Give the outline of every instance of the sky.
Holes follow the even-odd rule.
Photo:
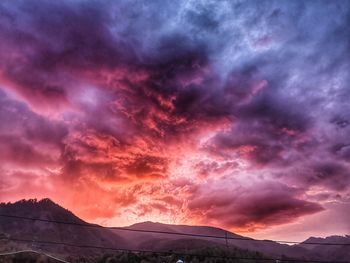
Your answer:
[[[151,0],[86,1],[6,0],[0,3],[0,201],[7,202],[27,198],[50,198],[85,220],[109,226],[121,226],[143,221],[154,221],[168,223],[217,226],[251,237],[300,241],[310,236],[344,235],[350,233],[350,29],[350,1],[269,1]]]

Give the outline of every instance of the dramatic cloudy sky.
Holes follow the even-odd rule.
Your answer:
[[[147,220],[174,223],[214,225],[254,237],[293,239],[299,240],[311,235],[321,236],[350,233],[350,47],[350,1],[212,1],[208,0],[110,1],[17,1],[5,0],[0,2],[0,201],[14,201],[19,199],[49,197],[86,220],[111,225],[125,225]]]

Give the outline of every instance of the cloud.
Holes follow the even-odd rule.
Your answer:
[[[60,155],[63,148],[62,139],[67,135],[68,131],[64,124],[57,121],[44,118],[31,111],[26,105],[8,97],[5,93],[0,92],[0,119],[3,124],[0,128],[0,144],[2,150],[0,156],[4,166],[8,164],[16,165],[26,167],[45,169],[48,167],[57,167],[60,162]]]
[[[254,231],[265,228],[270,225],[278,225],[292,222],[303,216],[313,214],[325,209],[317,203],[303,200],[298,198],[299,190],[277,183],[267,182],[269,183],[258,183],[251,187],[244,187],[230,186],[237,188],[230,191],[231,192],[224,191],[222,186],[215,189],[207,188],[204,185],[199,191],[194,193],[188,206],[194,214],[198,213],[199,220],[203,220],[203,224],[206,220],[215,225],[222,225],[231,229],[243,231]]]
[[[343,191],[348,190],[350,179],[349,174],[348,167],[334,160],[330,161],[328,160],[324,160],[321,162],[316,162],[311,165],[305,174],[303,174],[301,180],[305,180],[305,184],[322,186],[329,190],[339,192],[339,193]]]
[[[155,1],[144,3],[133,1],[104,2],[67,0],[56,3],[49,1],[32,2],[22,1],[0,3],[0,120],[0,135],[2,171],[12,188],[19,193],[27,181],[39,183],[28,192],[24,190],[22,197],[40,195],[49,191],[40,191],[38,186],[58,185],[64,190],[64,196],[51,192],[65,205],[84,217],[95,220],[105,218],[118,221],[126,212],[133,222],[146,219],[191,223],[207,222],[243,230],[257,230],[291,222],[296,219],[322,211],[325,203],[338,195],[337,202],[345,201],[349,191],[349,132],[348,99],[349,92],[348,29],[350,8],[347,2],[314,2],[310,3],[270,1]],[[3,190],[7,197],[19,195]]]

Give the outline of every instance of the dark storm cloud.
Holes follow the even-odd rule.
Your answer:
[[[23,137],[27,140],[34,142],[39,141],[50,144],[59,145],[61,141],[68,132],[67,127],[61,122],[55,120],[51,120],[34,113],[23,103],[17,101],[0,91],[0,117],[4,124],[0,128],[0,132],[3,134],[10,133],[12,134],[21,133]]]
[[[108,11],[102,6],[92,2],[81,2],[74,4],[69,1],[65,1],[58,3],[53,3],[49,1],[36,2],[30,1],[20,1],[14,4],[6,1],[1,3],[1,8],[3,15],[1,19],[0,33],[3,40],[0,46],[1,52],[1,65],[2,77],[10,82],[10,86],[33,105],[47,109],[55,106],[59,108],[68,104],[67,97],[67,91],[75,86],[74,80],[79,72],[104,68],[112,68],[126,62],[127,58],[131,56],[130,47],[114,38],[108,30]]]
[[[349,190],[350,181],[349,168],[347,165],[342,163],[337,160],[327,159],[323,160],[315,161],[311,161],[309,165],[305,165],[299,174],[295,174],[295,177],[299,177],[298,181],[299,180],[303,183],[305,187],[310,186],[319,186],[323,187],[328,190],[337,193],[345,192]]]
[[[47,1],[41,3],[19,2],[13,5],[6,2],[2,3],[2,9],[5,14],[1,33],[5,40],[1,46],[3,59],[7,63],[2,65],[2,76],[9,84],[7,86],[19,93],[35,108],[41,108],[45,110],[49,108],[64,109],[72,103],[70,95],[80,84],[86,74],[94,79],[99,72],[104,71],[122,70],[127,70],[126,75],[114,81],[117,92],[116,96],[127,96],[127,110],[135,110],[137,119],[145,118],[157,126],[158,133],[173,129],[187,130],[189,115],[194,121],[198,118],[203,119],[219,117],[230,113],[219,106],[220,98],[211,98],[214,92],[210,90],[217,85],[217,78],[210,73],[204,71],[208,64],[208,60],[204,42],[194,41],[186,34],[175,33],[159,35],[158,40],[155,44],[157,51],[156,55],[149,57],[147,52],[143,53],[138,57],[134,55],[134,47],[131,42],[133,37],[121,34],[113,35],[112,15],[107,6],[99,5],[95,2],[78,2],[74,4],[68,1],[53,4]],[[131,76],[138,69],[148,75],[147,79],[140,83],[135,83]],[[185,118],[182,125],[172,125],[178,116]],[[157,112],[174,116],[160,121]],[[118,90],[121,85],[127,86],[130,91],[126,94]],[[121,24],[121,28],[133,24],[129,18]],[[170,109],[162,104],[166,101],[175,108]],[[199,79],[197,83],[190,83],[195,77]],[[119,8],[114,8],[118,15],[123,16],[118,13]],[[10,53],[16,56],[7,57]],[[47,17],[48,12],[53,15]],[[136,20],[135,24],[141,23]],[[131,108],[134,104],[136,109]],[[142,61],[147,58],[147,62]]]
[[[6,14],[2,17],[3,23],[0,31],[8,37],[4,44],[10,43],[18,47],[23,48],[22,53],[34,67],[46,71],[54,70],[60,67],[79,68],[114,67],[119,64],[125,62],[124,57],[129,55],[130,48],[122,43],[109,32],[110,16],[107,6],[98,4],[92,1],[83,1],[74,3],[70,1],[63,1],[59,3],[53,3],[49,1],[34,2],[30,1],[19,1],[14,4],[4,1],[2,4],[2,12]],[[50,16],[46,15],[50,12]]]
[[[309,202],[296,197],[303,191],[277,183],[268,182],[261,184],[257,184],[252,188],[239,187],[232,191],[224,193],[220,187],[213,190],[205,189],[204,187],[199,189],[195,195],[194,199],[190,201],[189,206],[193,213],[201,213],[204,218],[210,220],[214,223],[219,221],[229,227],[248,229],[253,230],[266,227],[266,225],[272,225],[281,224],[295,220],[299,217],[309,214],[317,213],[325,209],[317,203]]]
[[[224,151],[229,150],[238,150],[248,146],[250,148],[245,151],[246,156],[251,160],[259,164],[278,163],[287,163],[293,160],[284,158],[283,153],[287,151],[290,152],[293,150],[300,151],[301,155],[305,147],[308,148],[314,144],[313,139],[310,135],[311,131],[309,130],[312,126],[312,119],[305,113],[304,106],[296,107],[297,103],[280,98],[274,98],[274,94],[269,94],[269,91],[265,91],[264,94],[259,94],[252,99],[249,104],[242,105],[234,108],[235,115],[236,117],[232,129],[228,132],[222,133],[213,138],[212,142],[209,146],[209,149],[220,152],[220,148]]]
[[[335,155],[340,157],[347,161],[350,161],[350,144],[346,143],[338,143],[340,144],[336,144],[332,147],[332,151]]]
[[[21,165],[24,167],[36,167],[44,165],[50,165],[56,163],[55,159],[48,156],[35,149],[36,147],[27,142],[19,140],[16,136],[8,136],[0,135],[0,144],[1,148],[0,161],[4,163],[16,164]]]
[[[0,121],[8,126],[1,126],[1,141],[7,160],[19,155],[19,162],[26,160],[32,164],[41,158],[49,164],[52,158],[61,164],[60,176],[69,182],[82,179],[107,197],[109,191],[101,190],[99,183],[131,183],[168,180],[180,171],[186,175],[194,167],[192,187],[196,188],[215,177],[219,182],[252,172],[257,184],[254,190],[247,188],[243,201],[229,193],[234,182],[226,182],[219,199],[208,184],[208,198],[196,191],[190,206],[212,220],[220,220],[227,225],[237,227],[265,226],[289,222],[294,218],[321,211],[322,205],[309,202],[304,194],[313,187],[321,187],[325,191],[346,192],[349,184],[349,119],[346,113],[350,108],[347,98],[349,94],[349,3],[341,1],[328,2],[282,1],[153,1],[149,2],[131,1],[106,2],[88,1],[2,1],[0,5],[0,88],[13,96],[11,100],[1,94]],[[145,203],[139,204],[144,215],[153,210],[166,210],[163,204],[152,202],[149,207]],[[262,184],[259,180],[268,180],[276,174],[280,174],[275,185]],[[299,186],[299,192],[284,186],[285,180]],[[179,163],[183,153],[187,162],[186,170]],[[247,179],[241,178],[235,184],[244,184]],[[50,149],[50,154],[42,153],[43,149]]]
[[[1,158],[4,163],[11,162],[27,165],[37,166],[50,165],[57,163],[57,158],[60,158],[60,154],[64,146],[62,140],[68,133],[68,131],[64,124],[54,120],[45,119],[41,116],[34,113],[24,104],[10,98],[4,93],[0,91],[0,117],[2,124],[0,127]]]

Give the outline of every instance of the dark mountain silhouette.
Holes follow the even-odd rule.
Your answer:
[[[96,226],[83,221],[68,210],[47,199],[39,200],[33,199],[29,200],[23,200],[13,203],[0,203],[0,214],[37,218],[56,221],[74,223],[80,225],[60,224],[35,220],[28,220],[0,217],[0,236],[9,238],[61,242],[80,245],[89,245],[101,247],[164,251],[179,251],[219,247],[223,249],[235,250],[242,254],[256,256],[258,251],[267,257],[278,257],[285,256],[292,258],[340,260],[349,260],[350,258],[348,250],[349,246],[316,246],[303,244],[307,242],[345,243],[349,241],[349,236],[343,237],[331,237],[324,239],[311,238],[303,243],[292,246],[286,245],[271,241],[259,241],[232,233],[219,228],[203,226],[174,225],[149,222],[143,222],[119,229],[111,229],[100,227],[87,227]],[[8,250],[29,249],[49,252],[55,255],[63,255],[73,257],[103,255],[112,251],[97,249],[90,249],[53,244],[39,244],[35,242],[23,242],[2,240],[0,244],[0,250],[4,251]],[[145,233],[131,230],[147,230],[198,235],[228,237],[227,244],[225,238],[204,237],[154,233]]]
[[[306,240],[297,246],[305,248],[317,255],[319,258],[323,258],[324,260],[349,261],[350,259],[350,234],[345,236],[330,236],[325,238],[315,237],[311,237]],[[349,244],[347,245],[341,245],[343,246],[335,245],[325,245],[305,244],[307,243],[313,243],[332,244],[336,243],[337,244]]]
[[[61,224],[46,222],[0,217],[0,234],[9,237],[18,239],[51,241],[78,244],[84,244],[107,247],[122,247],[127,244],[122,237],[105,228],[95,228],[65,224]],[[77,217],[72,213],[53,202],[49,199],[44,199],[38,202],[35,198],[30,200],[23,200],[13,203],[0,203],[0,214],[22,216],[63,222],[67,222],[90,225]],[[40,244],[33,242],[32,244],[24,243],[17,244],[22,248],[38,248],[59,253],[76,254],[80,253],[81,249],[72,247]],[[86,249],[83,253],[94,254],[100,252],[97,250]],[[9,242],[12,246],[18,242]]]
[[[198,235],[221,237],[223,238],[203,237],[189,237],[181,235],[158,234],[134,232],[129,232],[122,230],[114,230],[114,232],[120,235],[124,233],[123,237],[130,242],[132,242],[137,248],[144,249],[155,249],[167,247],[169,243],[173,244],[177,241],[181,241],[185,249],[187,244],[182,241],[190,238],[193,241],[189,245],[194,246],[196,242],[207,242],[211,244],[218,244],[222,246],[226,246],[226,241],[225,236],[228,238],[227,243],[228,247],[233,247],[255,251],[278,257],[282,255],[293,257],[303,257],[314,258],[312,253],[304,247],[291,246],[270,241],[259,241],[232,233],[223,229],[213,227],[203,226],[174,225],[150,222],[141,222],[128,227],[125,229],[142,230],[148,230],[165,232],[182,233]]]

